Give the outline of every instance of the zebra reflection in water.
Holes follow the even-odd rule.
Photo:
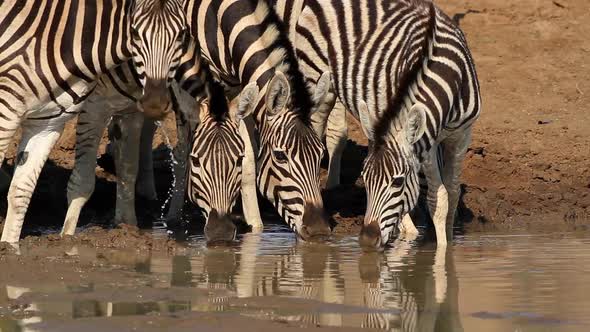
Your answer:
[[[258,234],[245,234],[239,249],[219,248],[205,249],[201,254],[192,256],[178,256],[171,260],[167,258],[151,258],[152,272],[171,276],[169,286],[191,287],[229,291],[225,295],[208,298],[208,310],[219,311],[227,310],[229,303],[239,297],[252,308],[273,302],[286,303],[280,308],[296,314],[285,315],[273,311],[271,318],[299,322],[308,325],[360,327],[384,329],[390,331],[434,331],[442,328],[455,331],[463,329],[458,316],[458,285],[451,248],[438,248],[428,245],[416,245],[412,242],[398,240],[383,253],[368,253],[348,252],[339,246],[323,244],[312,244],[287,246],[276,249]],[[275,298],[266,302],[259,297],[276,296],[308,300],[303,302],[291,299]],[[269,318],[265,312],[260,318]]]
[[[359,253],[354,239],[344,239],[336,244],[296,245],[294,237],[283,237],[278,233],[245,234],[239,247],[198,248],[189,250],[190,255],[168,256],[164,253],[130,257],[124,253],[100,254],[108,265],[130,266],[150,280],[148,286],[167,294],[166,298],[173,300],[136,302],[125,298],[136,298],[121,288],[116,298],[98,301],[87,296],[79,301],[53,303],[44,301],[36,303],[35,294],[55,294],[62,287],[65,294],[100,292],[101,285],[72,286],[30,285],[6,285],[7,298],[17,303],[24,299],[31,309],[42,314],[55,313],[75,319],[85,317],[108,317],[122,315],[142,315],[152,312],[166,313],[196,311],[203,312],[240,311],[257,318],[293,321],[305,325],[377,328],[389,331],[408,331],[463,330],[458,315],[458,284],[453,257],[453,247],[435,248],[433,243],[424,245],[398,240],[393,246],[382,253]],[[35,325],[42,322],[42,318],[33,317],[18,322],[19,330],[34,331]],[[21,296],[32,293],[27,300]]]

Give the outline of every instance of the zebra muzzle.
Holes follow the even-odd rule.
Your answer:
[[[204,231],[206,240],[208,245],[225,244],[234,241],[236,237],[237,228],[229,217],[228,215],[221,215],[214,209],[210,211],[207,219]]]
[[[303,217],[303,224],[298,235],[301,240],[306,241],[325,241],[329,237],[331,233],[331,229],[323,208],[317,207],[311,205],[307,205],[304,212]]]
[[[381,230],[378,222],[375,220],[368,224],[364,224],[361,230],[359,237],[359,243],[361,247],[365,250],[375,250],[381,248]]]
[[[166,84],[166,80],[147,80],[144,89],[144,93],[138,103],[139,110],[143,112],[145,116],[150,119],[159,120],[163,119],[172,109],[172,105],[171,96]]]

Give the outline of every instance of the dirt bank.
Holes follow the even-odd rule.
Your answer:
[[[477,66],[483,101],[483,112],[474,129],[472,146],[465,162],[463,175],[464,193],[461,215],[466,231],[493,230],[506,230],[518,228],[541,229],[574,229],[587,227],[590,216],[590,138],[590,112],[586,109],[590,101],[590,42],[587,37],[590,33],[590,14],[586,0],[540,1],[536,0],[510,1],[482,0],[477,2],[462,0],[442,0],[437,2],[449,15],[457,17],[466,35]],[[75,127],[70,123],[42,173],[25,225],[30,234],[37,234],[40,228],[31,225],[59,227],[65,214],[66,203],[65,190],[74,155]],[[327,207],[335,218],[337,232],[356,233],[363,214],[365,198],[358,176],[362,159],[366,153],[366,140],[352,121],[349,146],[346,152],[343,174],[343,186],[334,192],[325,194]],[[96,192],[82,216],[83,223],[106,224],[112,217],[115,195],[112,175],[98,167],[98,180]],[[160,148],[158,168],[158,190],[163,198],[169,178],[166,164],[160,159],[168,153]],[[14,147],[9,155],[5,169],[11,172]],[[0,215],[5,215],[6,201],[0,200]],[[159,136],[153,147],[159,147],[163,139]],[[104,152],[105,137],[100,148]]]

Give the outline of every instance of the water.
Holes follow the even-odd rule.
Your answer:
[[[167,132],[165,128],[160,121],[156,121],[157,128],[160,128],[162,134],[165,140],[166,147],[168,148],[170,159],[170,168],[172,176],[172,181],[171,186],[168,191],[167,196],[160,210],[161,210],[159,221],[153,224],[154,226],[161,229],[167,227],[165,220],[165,208],[174,195],[174,191],[176,187],[176,174],[174,170],[175,165],[179,163],[175,158],[174,154],[174,150]]]
[[[105,280],[103,284],[66,285],[23,288],[6,284],[8,297],[20,305],[25,304],[23,318],[0,319],[0,331],[16,331],[55,326],[48,322],[59,320],[61,329],[89,317],[102,317],[92,321],[97,330],[107,330],[115,316],[124,320],[121,326],[130,327],[139,315],[149,317],[149,321],[165,330],[175,322],[192,321],[192,328],[215,321],[219,330],[235,331],[242,323],[230,319],[249,319],[253,322],[281,322],[270,330],[279,330],[283,327],[341,327],[400,331],[590,331],[590,233],[542,235],[471,235],[457,238],[447,250],[437,249],[433,243],[399,241],[383,253],[362,253],[355,237],[339,237],[324,245],[297,244],[292,233],[280,226],[273,226],[261,234],[245,234],[234,247],[207,248],[201,236],[191,237],[184,254],[171,257],[163,254],[120,258],[107,257],[108,264],[125,273],[121,280]],[[223,316],[201,316],[223,312]],[[112,292],[114,282],[118,291]]]

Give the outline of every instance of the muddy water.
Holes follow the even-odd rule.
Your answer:
[[[23,249],[22,258],[35,257],[56,262],[40,268],[49,275],[27,276],[0,285],[0,331],[195,331],[281,331],[301,328],[410,331],[590,331],[590,234],[520,235],[477,235],[460,237],[446,250],[437,250],[433,244],[420,241],[399,241],[383,253],[361,253],[354,237],[342,237],[324,245],[297,244],[292,233],[275,225],[262,234],[245,234],[235,246],[207,248],[202,238],[192,237],[177,255],[100,250],[82,247],[54,249],[53,255],[44,257],[34,250]]]

